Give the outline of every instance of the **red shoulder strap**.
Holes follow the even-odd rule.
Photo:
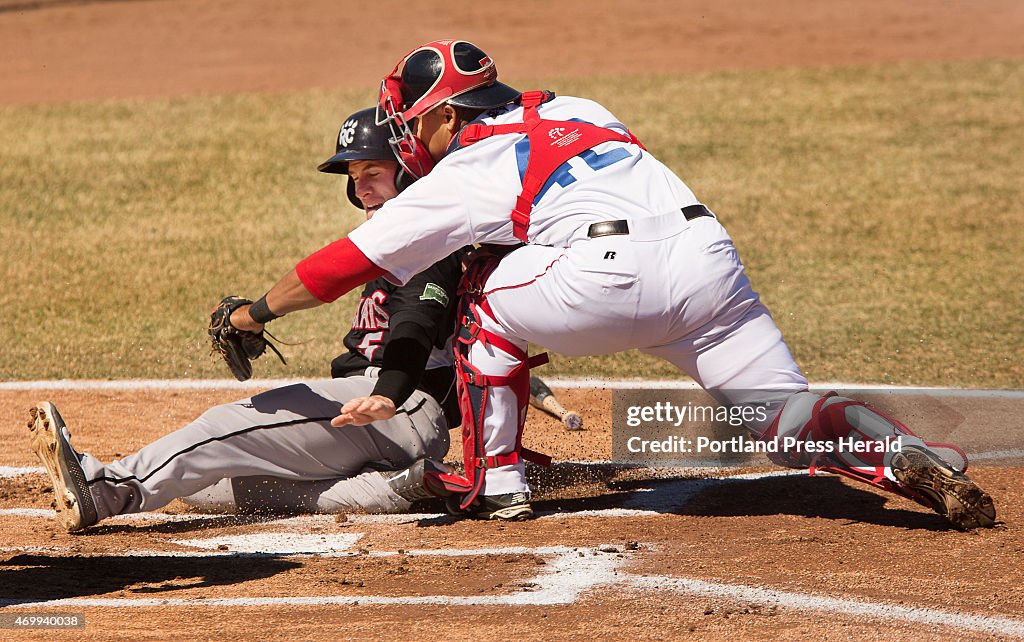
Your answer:
[[[514,133],[526,134],[530,144],[530,152],[522,182],[523,188],[510,215],[513,225],[513,235],[522,242],[528,242],[528,229],[534,200],[547,181],[558,168],[570,159],[589,149],[606,142],[625,142],[644,147],[632,133],[622,134],[609,129],[582,122],[570,121],[545,120],[540,117],[537,107],[548,99],[551,94],[541,91],[530,91],[522,94],[520,101],[524,109],[523,122],[498,125],[471,124],[465,127],[459,135],[459,143],[464,146],[469,145],[494,135]]]

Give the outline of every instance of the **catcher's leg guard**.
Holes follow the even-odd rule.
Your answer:
[[[498,326],[483,291],[483,284],[500,260],[493,256],[484,256],[475,260],[467,269],[460,287],[459,330],[453,345],[461,410],[465,471],[469,489],[462,497],[460,508],[467,509],[484,487],[487,470],[518,465],[524,458],[546,466],[551,459],[522,447],[521,439],[529,397],[529,369],[547,362],[546,353],[530,359],[525,349],[485,328]],[[493,363],[504,363],[504,375],[486,374],[474,363],[489,356],[493,357]],[[509,443],[507,431],[515,429],[514,443]],[[510,403],[502,389],[511,392],[515,401]]]
[[[819,470],[843,475],[935,508],[936,501],[913,484],[906,483],[900,471],[906,467],[906,452],[928,452],[928,458],[942,463],[951,475],[963,477],[968,465],[966,454],[957,445],[924,441],[899,421],[862,402],[840,397],[834,391],[821,396],[808,392],[792,394],[762,439],[779,441],[779,451],[772,458],[775,463],[790,467],[810,469],[811,474]]]

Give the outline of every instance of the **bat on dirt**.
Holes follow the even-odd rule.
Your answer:
[[[530,404],[535,407],[548,413],[561,420],[569,430],[581,430],[583,426],[583,419],[577,412],[566,410],[562,405],[548,386],[538,377],[530,376]]]

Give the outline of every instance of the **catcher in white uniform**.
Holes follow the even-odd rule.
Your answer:
[[[520,437],[528,400],[528,341],[571,355],[601,354],[635,348],[673,362],[723,404],[758,406],[767,420],[747,425],[758,437],[823,442],[844,438],[903,445],[900,449],[814,457],[795,447],[777,458],[780,463],[837,472],[928,505],[960,529],[993,526],[996,512],[991,497],[963,473],[967,460],[956,446],[944,447],[947,460],[896,420],[854,400],[813,394],[770,315],[751,287],[734,245],[715,215],[612,114],[596,102],[535,91],[523,93],[499,82],[493,60],[466,41],[444,40],[425,44],[403,57],[381,84],[377,117],[392,128],[392,144],[406,171],[422,178],[349,235],[304,259],[254,306],[259,315],[242,306],[231,315],[234,326],[258,332],[269,318],[331,301],[364,281],[382,276],[400,283],[455,249],[473,243],[516,247],[499,261],[489,254],[469,267],[462,283],[461,328],[455,347],[463,422],[467,490],[448,501],[451,508],[481,517],[520,519],[531,515]],[[384,399],[369,397],[348,402],[334,425],[387,418],[395,409]]]

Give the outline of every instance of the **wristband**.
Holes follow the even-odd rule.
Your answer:
[[[253,303],[249,309],[249,314],[253,321],[262,325],[282,316],[276,314],[270,310],[266,300],[266,295]]]

